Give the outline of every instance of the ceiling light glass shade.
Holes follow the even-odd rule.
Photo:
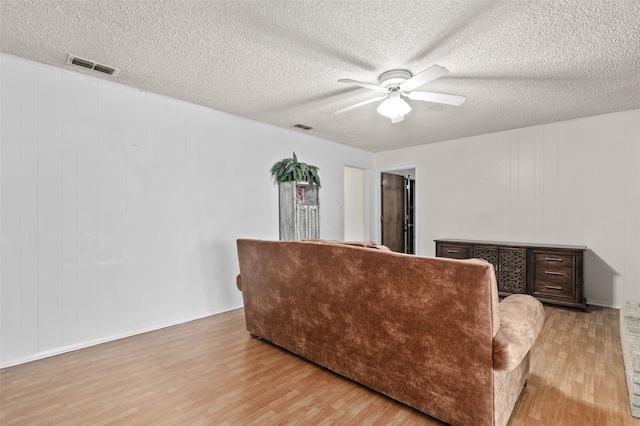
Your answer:
[[[402,117],[411,111],[411,107],[401,97],[400,93],[396,92],[391,92],[388,99],[381,103],[377,109],[380,114],[393,120],[391,122],[398,122],[403,120],[397,120]]]

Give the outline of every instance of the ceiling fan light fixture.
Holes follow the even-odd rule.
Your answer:
[[[392,91],[387,99],[379,105],[377,109],[378,113],[382,115],[391,119],[393,123],[401,122],[405,115],[411,111],[411,108],[407,102],[402,99],[400,93],[396,91]]]

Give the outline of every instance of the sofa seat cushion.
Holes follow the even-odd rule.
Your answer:
[[[527,354],[534,343],[543,325],[545,316],[544,309],[541,303],[532,296],[517,294],[506,297],[499,305],[500,323],[498,331],[493,339],[493,369],[500,371],[510,371],[517,367]]]

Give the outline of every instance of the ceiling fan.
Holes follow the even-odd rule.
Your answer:
[[[377,111],[382,115],[391,119],[392,123],[397,123],[404,120],[404,116],[412,110],[409,104],[402,98],[406,97],[412,100],[424,101],[459,106],[466,100],[464,96],[430,92],[414,92],[413,90],[429,82],[448,74],[449,70],[439,65],[434,65],[414,76],[409,71],[400,69],[387,71],[379,76],[379,85],[348,79],[340,79],[339,82],[359,86],[382,93],[383,95],[353,105],[335,112],[337,114],[351,110],[367,104],[386,99],[378,106]]]

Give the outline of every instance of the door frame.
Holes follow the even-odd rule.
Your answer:
[[[414,175],[414,179],[416,183],[416,189],[418,185],[419,170],[417,165],[406,165],[380,169],[376,169],[374,175],[374,182],[373,217],[375,218],[374,223],[374,239],[377,243],[381,243],[381,186],[381,173],[397,173],[398,171],[413,170]],[[416,255],[419,255],[419,243],[420,235],[419,231],[420,227],[419,220],[419,213],[420,197],[418,189],[414,193],[414,251]]]

